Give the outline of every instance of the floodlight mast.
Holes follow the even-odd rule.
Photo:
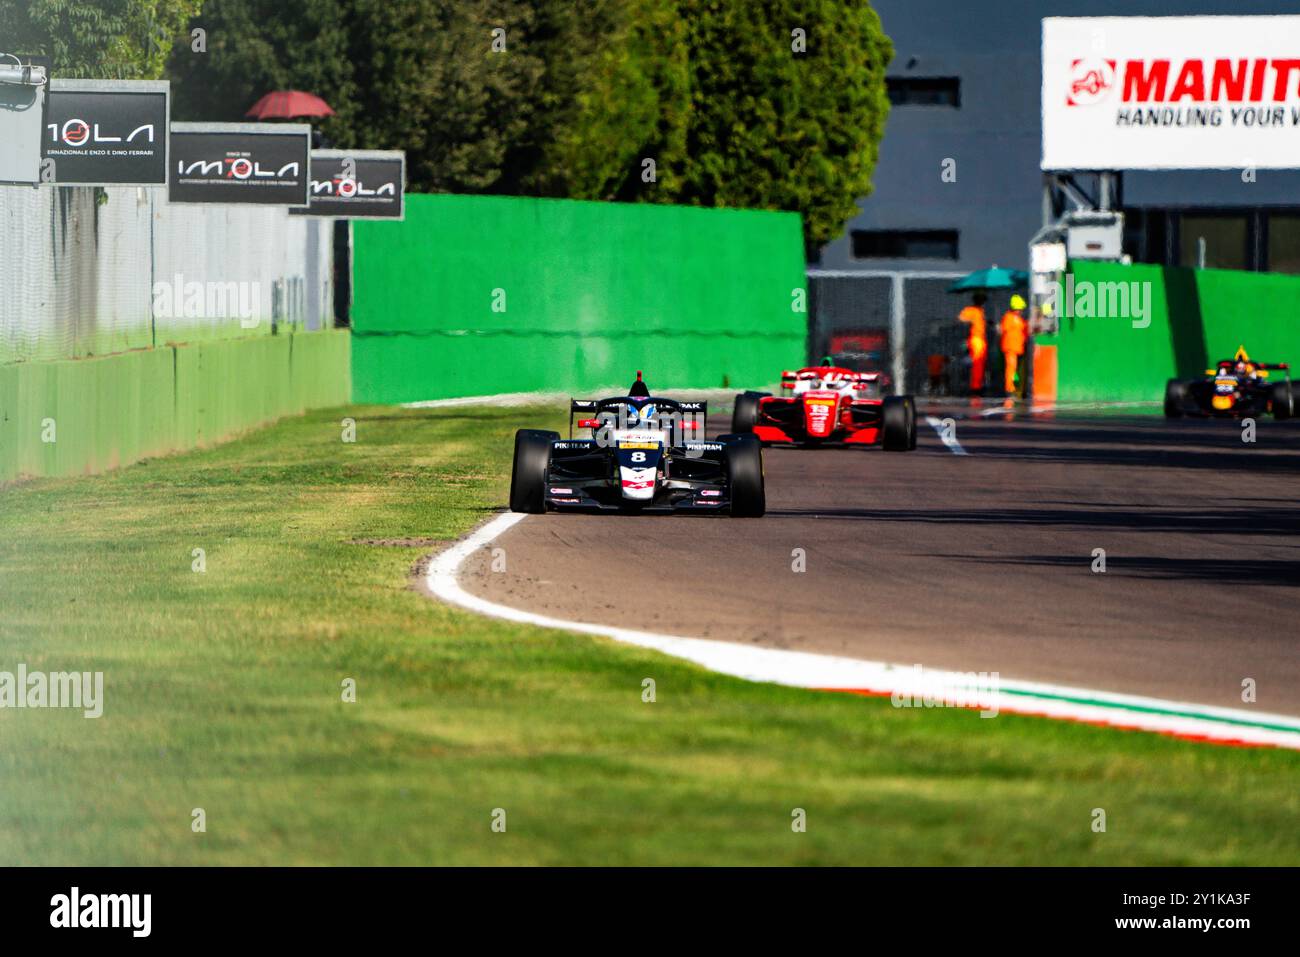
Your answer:
[[[0,62],[0,84],[25,87],[41,87],[46,85],[48,79],[45,66],[35,65],[24,65],[16,55],[0,52],[0,58],[13,59],[14,65]]]

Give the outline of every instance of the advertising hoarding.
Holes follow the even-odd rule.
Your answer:
[[[295,210],[300,214],[341,218],[370,218],[402,220],[404,216],[405,151],[349,150],[312,150],[309,194],[310,204],[306,210]]]
[[[1200,169],[1279,169],[1300,167],[1300,16],[1196,16],[1158,17],[1045,18],[1042,23],[1042,169],[1049,170]]]
[[[169,169],[169,202],[176,203],[254,204],[306,207],[308,202],[310,125],[286,123],[172,123],[171,127]]]
[[[53,160],[51,183],[62,185],[166,185],[170,83],[162,81],[55,79],[51,81],[42,147],[44,158]]]

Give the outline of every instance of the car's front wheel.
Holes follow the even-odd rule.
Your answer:
[[[510,494],[510,508],[512,512],[541,513],[545,511],[545,487],[551,452],[551,443],[560,438],[558,433],[550,431],[520,429],[516,434]]]
[[[1172,379],[1167,381],[1164,402],[1164,413],[1167,418],[1179,418],[1183,416],[1187,395],[1187,387],[1185,382]]]
[[[730,514],[736,517],[761,517],[765,512],[765,491],[762,461],[762,445],[751,433],[725,436],[727,448],[726,465],[730,498]]]
[[[732,424],[732,432],[738,434],[751,433],[759,418],[761,399],[771,394],[751,391],[736,395],[733,411]]]
[[[1271,391],[1271,404],[1274,417],[1279,420],[1292,418],[1295,414],[1295,394],[1292,382],[1286,381],[1273,384]]]
[[[882,420],[883,448],[888,451],[905,451],[915,446],[914,414],[909,415],[908,403],[903,396],[889,396],[882,401]]]

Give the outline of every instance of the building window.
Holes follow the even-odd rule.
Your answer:
[[[954,108],[961,108],[960,89],[960,77],[912,77],[886,77],[887,93],[890,103],[895,106],[938,106]]]
[[[855,259],[939,259],[958,260],[958,230],[855,230],[851,232],[852,252]]]
[[[1210,268],[1244,270],[1250,268],[1247,245],[1248,231],[1247,217],[1243,215],[1196,215],[1184,213],[1181,218],[1180,229],[1180,266],[1200,267],[1203,249],[1204,267]]]
[[[1300,274],[1300,215],[1272,214],[1268,217],[1268,271],[1296,274]]]

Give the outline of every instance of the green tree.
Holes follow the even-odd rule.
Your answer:
[[[523,40],[537,20],[530,3],[518,0],[349,0],[349,56],[357,72],[357,114],[348,128],[337,133],[341,147],[406,149],[411,187],[418,191],[510,192],[502,183],[510,149],[529,141],[529,128],[545,63]],[[494,52],[494,30],[503,30],[504,52]]]
[[[170,62],[175,114],[180,119],[237,119],[261,94],[274,89],[302,89],[321,95],[338,114],[316,125],[340,148],[405,148],[412,189],[607,198],[615,194],[637,156],[684,144],[684,126],[669,130],[662,117],[682,114],[660,107],[656,79],[664,46],[679,45],[685,30],[665,15],[662,0],[596,0],[578,5],[569,0],[304,0],[290,9],[277,0],[208,0],[195,24],[208,30],[208,54],[198,56],[179,43]],[[679,85],[685,89],[685,48],[675,54]],[[635,14],[640,9],[652,14],[644,23]]]
[[[806,243],[814,248],[837,236],[856,211],[855,200],[868,194],[889,107],[883,77],[894,50],[875,13],[864,0],[755,0],[742,4],[721,0],[679,0],[688,27],[691,70],[691,109],[685,160],[676,174],[681,184],[676,201],[700,205],[795,210],[803,213]],[[796,29],[804,31],[807,52],[794,51]]]
[[[888,108],[883,76],[893,48],[864,0],[503,0],[209,0],[192,24],[208,31],[208,54],[195,54],[178,42],[170,62],[175,114],[182,119],[238,119],[261,94],[274,89],[304,89],[322,96],[338,114],[318,124],[339,148],[405,148],[412,190],[478,192],[794,210],[803,214],[808,245],[820,245],[837,235],[868,193]],[[794,30],[804,30],[806,50],[795,50]],[[656,161],[655,182],[647,182],[646,159]]]
[[[182,120],[243,120],[247,110],[265,93],[286,88],[313,92],[323,97],[339,115],[319,123],[328,135],[333,128],[349,130],[357,109],[357,81],[349,56],[345,0],[333,0],[206,0],[201,13],[190,22],[189,29],[204,29],[207,52],[195,52],[185,37],[172,49],[167,72],[172,81],[173,117]]]
[[[155,79],[162,76],[171,46],[189,18],[199,11],[202,0],[0,0],[0,49],[7,53],[50,56],[54,76],[69,78]]]
[[[654,160],[657,167],[672,167],[684,160],[689,78],[685,27],[672,0],[594,0],[590,4],[540,3],[541,20],[524,39],[546,65],[528,128],[529,140],[516,144],[510,152],[504,185],[510,192],[589,199],[671,199],[672,183],[645,184],[643,160]]]

